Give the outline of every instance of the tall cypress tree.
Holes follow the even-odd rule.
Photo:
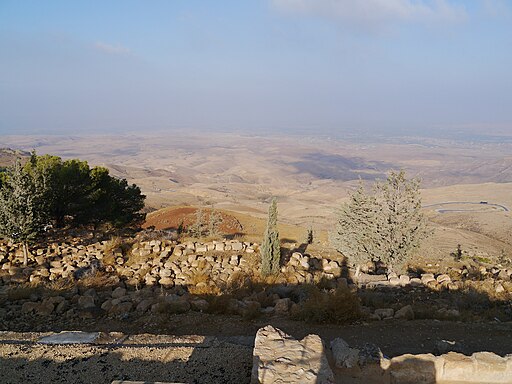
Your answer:
[[[279,234],[277,227],[277,202],[275,198],[273,198],[269,209],[269,214],[267,224],[261,249],[261,272],[264,277],[272,274],[278,274],[280,267],[280,260],[281,256]]]

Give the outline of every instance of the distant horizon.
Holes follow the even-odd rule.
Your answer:
[[[482,132],[478,129],[466,127],[452,130],[437,129],[433,130],[396,130],[390,129],[377,132],[366,130],[344,130],[320,131],[312,129],[282,129],[278,130],[261,128],[257,130],[245,129],[214,129],[172,128],[145,130],[79,130],[48,131],[18,132],[5,132],[0,129],[0,148],[2,144],[2,137],[25,137],[29,138],[74,137],[126,137],[132,136],[137,137],[151,137],[160,136],[164,138],[169,137],[188,137],[208,135],[229,135],[253,137],[276,137],[285,136],[329,138],[336,140],[346,140],[356,142],[389,141],[410,139],[413,143],[415,139],[424,140],[450,140],[462,142],[499,143],[512,143],[512,133],[498,129],[494,131],[490,130]]]

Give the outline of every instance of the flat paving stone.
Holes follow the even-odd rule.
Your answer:
[[[91,332],[71,331],[66,332],[62,332],[40,338],[37,342],[44,344],[90,344],[95,343],[100,336],[100,332]]]

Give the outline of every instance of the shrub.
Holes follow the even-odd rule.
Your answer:
[[[340,287],[333,291],[323,291],[314,286],[307,287],[307,299],[303,302],[301,310],[298,313],[297,317],[302,320],[317,323],[346,323],[354,321],[361,318],[361,314],[360,301],[356,294],[352,292],[347,288]]]
[[[213,282],[211,278],[208,274],[199,272],[193,275],[190,280],[190,284],[188,285],[188,289],[189,293],[196,295],[218,295],[221,293],[219,288]]]

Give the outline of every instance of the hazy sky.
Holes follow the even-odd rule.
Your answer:
[[[172,129],[242,130],[252,132],[274,129],[332,132],[347,131],[359,132],[457,130],[512,133],[512,0],[234,0],[102,1],[0,0],[0,134],[39,133],[141,131]]]

